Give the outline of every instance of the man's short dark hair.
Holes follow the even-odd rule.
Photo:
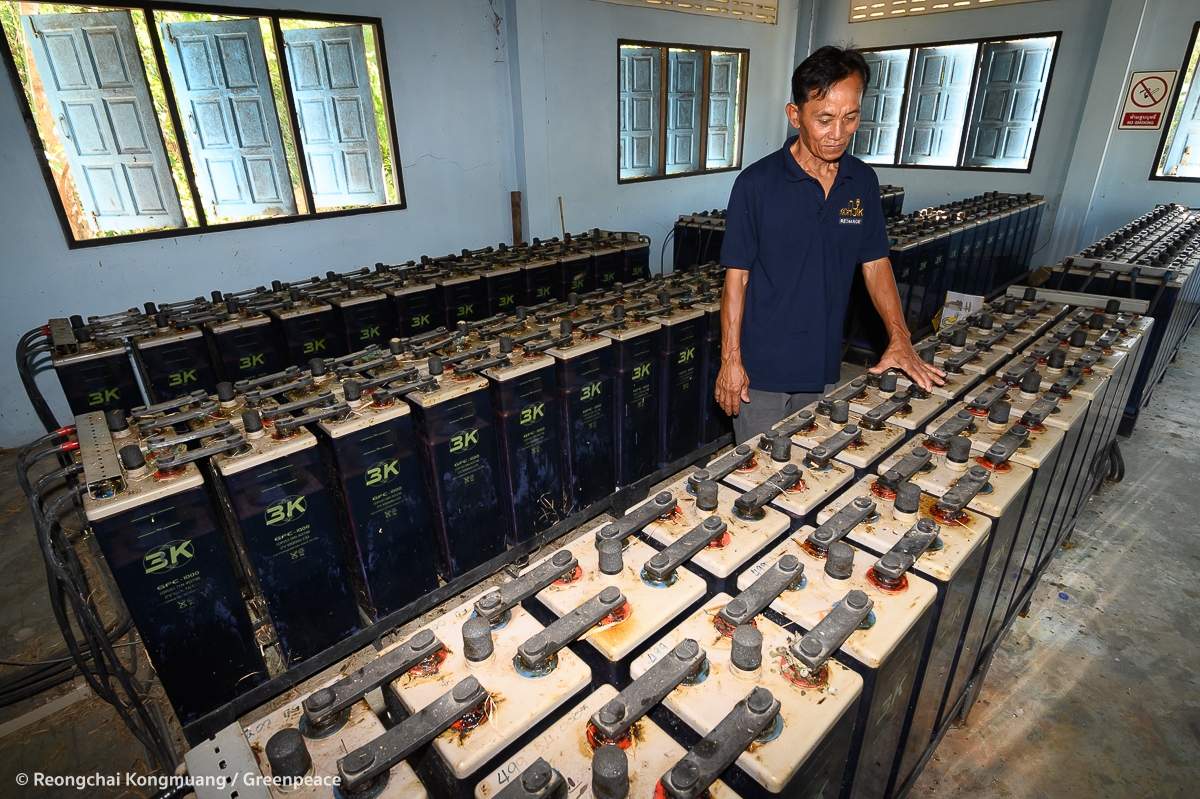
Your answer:
[[[852,48],[844,48],[828,45],[820,48],[807,57],[795,70],[792,77],[793,102],[800,107],[810,99],[824,99],[833,85],[856,73],[861,77],[864,89],[868,85],[871,73],[868,65],[860,52]]]

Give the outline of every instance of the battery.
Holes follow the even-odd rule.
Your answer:
[[[721,318],[722,297],[719,289],[712,293],[701,295],[693,306],[704,313],[704,321],[701,354],[700,380],[702,385],[700,431],[697,446],[703,447],[732,432],[732,421],[715,400],[715,386],[721,365],[721,343],[722,339]]]
[[[787,627],[802,634],[811,631],[850,590],[862,590],[873,603],[870,616],[842,642],[836,657],[860,676],[863,684],[845,769],[830,795],[857,797],[883,796],[897,751],[908,705],[913,692],[921,654],[928,632],[937,589],[933,584],[910,571],[913,552],[906,552],[885,579],[875,569],[879,559],[863,550],[846,545],[830,563],[826,553],[806,542],[815,529],[807,524],[745,571],[737,584],[744,589],[783,557],[791,555],[803,565],[804,579],[774,599],[769,607],[789,622]],[[926,535],[920,529],[914,535]]]
[[[239,307],[236,300],[228,300],[227,305],[227,315],[225,319],[211,321],[204,324],[208,338],[216,353],[221,375],[225,381],[235,383],[241,380],[253,379],[281,371],[284,367],[271,318],[249,307]]]
[[[699,470],[683,476],[662,489],[675,498],[675,507],[668,515],[652,520],[645,528],[645,535],[657,545],[670,546],[679,542],[710,517],[717,517],[726,525],[727,531],[712,543],[701,549],[688,559],[687,565],[706,579],[710,594],[732,590],[736,577],[753,556],[789,530],[790,520],[785,514],[769,506],[765,488],[747,496],[739,491],[711,480],[708,470]],[[644,505],[652,505],[661,493],[630,509],[631,515]],[[781,485],[775,493],[781,495],[787,491]],[[752,502],[759,494],[765,494],[759,502]],[[720,469],[720,461],[713,466]]]
[[[341,351],[347,353],[359,350],[372,344],[383,346],[399,332],[394,311],[386,294],[372,287],[370,281],[346,278],[341,281],[348,291],[345,295],[332,297],[327,301],[332,305],[337,335],[340,340]]]
[[[497,491],[499,473],[493,413],[486,379],[474,374],[457,375],[445,370],[440,358],[430,358],[429,373],[438,380],[432,390],[412,392],[406,398],[412,408],[415,437],[438,543],[435,553],[439,570],[445,579],[450,580],[482,564],[503,552],[505,534],[503,513]]]
[[[884,404],[901,392],[907,397],[907,402],[898,410],[888,416],[889,423],[910,431],[919,429],[945,407],[947,399],[931,392],[925,392],[918,386],[908,381],[908,387],[901,388],[899,384],[899,373],[890,370],[880,375],[866,375],[866,386],[862,393],[849,400],[849,409],[859,414],[867,414],[874,408]]]
[[[626,273],[625,264],[625,253],[620,243],[612,238],[608,232],[595,229],[585,238],[576,239],[590,252],[592,260],[592,271],[595,281],[588,289],[610,289],[615,283],[632,280]]]
[[[557,259],[551,254],[538,247],[535,239],[535,245],[520,264],[525,280],[526,305],[535,305],[566,297],[563,293],[562,268]]]
[[[623,275],[622,282],[630,283],[651,278],[650,263],[650,237],[631,232],[620,232],[613,235],[620,240],[620,246],[623,252]]]
[[[540,760],[548,764],[567,785],[582,789],[581,796],[595,796],[589,790],[593,780],[593,758],[602,746],[616,746],[629,752],[627,797],[654,797],[661,776],[674,767],[687,753],[672,737],[650,719],[644,717],[635,722],[628,734],[615,744],[599,744],[590,718],[618,695],[617,688],[604,684],[568,711],[548,729],[491,771],[475,788],[474,799],[492,799],[521,779]],[[718,779],[707,787],[706,794],[713,799],[738,799],[737,794]]]
[[[163,471],[150,468],[136,446],[123,447],[119,460],[102,413],[95,412],[75,418],[85,479],[91,491],[84,497],[84,511],[163,687],[181,723],[186,725],[268,679],[267,670],[255,640],[251,622],[201,474],[194,463],[184,462]],[[114,493],[111,486],[123,484],[124,490]],[[200,652],[219,656],[197,657]]]
[[[935,731],[934,726],[945,696],[969,616],[969,611],[984,561],[985,544],[991,532],[992,520],[965,507],[983,485],[962,480],[951,495],[938,498],[921,492],[915,499],[916,511],[895,510],[895,500],[871,489],[877,478],[865,477],[818,513],[818,521],[824,526],[837,512],[861,499],[871,511],[847,533],[847,542],[882,558],[920,519],[931,519],[940,527],[937,538],[909,570],[938,586],[932,612],[930,633],[926,639],[896,761],[892,771],[892,786],[902,785],[929,744]],[[901,484],[896,491],[899,497],[903,489],[906,501],[910,498]]]
[[[756,614],[748,622],[759,632],[758,666],[740,670],[733,662],[733,629],[719,614],[735,600],[729,594],[719,593],[634,661],[631,671],[636,680],[687,639],[697,642],[706,662],[703,680],[688,679],[668,694],[650,715],[659,725],[672,731],[684,746],[695,747],[700,736],[710,734],[754,690],[766,689],[780,706],[777,715],[721,778],[743,796],[833,796],[845,769],[848,749],[862,690],[862,678],[839,660],[830,659],[812,673],[794,658],[791,649],[792,635],[764,615]]]
[[[347,354],[345,337],[339,334],[338,322],[332,306],[322,301],[303,297],[298,290],[293,290],[293,299],[280,308],[275,308],[268,311],[275,324],[277,334],[290,365],[304,366],[313,358],[338,357]]]
[[[445,324],[444,315],[441,311],[437,296],[438,290],[430,275],[418,271],[406,276],[403,282],[385,288],[384,293],[389,297],[394,315],[398,322],[398,336],[409,337],[423,334]]]
[[[786,424],[787,430],[795,430],[791,434],[793,443],[812,451],[818,448],[837,449],[832,458],[855,468],[857,474],[862,474],[873,463],[901,443],[908,436],[904,429],[883,420],[878,429],[870,429],[862,424],[862,416],[849,411],[847,398],[860,396],[866,388],[866,378],[858,378],[824,395],[823,399],[808,406],[785,420],[773,429]],[[815,459],[823,461],[828,460],[818,452]]]
[[[258,586],[277,635],[284,663],[289,668],[335,644],[359,630],[359,617],[351,587],[351,579],[334,505],[314,435],[300,426],[306,417],[276,420],[271,436],[252,429],[246,432],[249,451],[220,454],[211,461],[217,489],[233,533],[251,561]]]
[[[519,265],[498,260],[493,260],[489,268],[485,268],[481,278],[484,288],[486,315],[490,316],[498,314],[512,314],[518,306],[531,304],[527,296],[524,273]]]
[[[596,287],[596,273],[592,251],[568,236],[558,248],[556,255],[560,270],[560,287],[557,294],[558,299],[567,298],[570,294],[591,291]]]
[[[580,332],[571,333],[571,320],[563,319],[561,335],[571,335],[570,339],[546,351],[557,361],[557,380],[559,396],[560,432],[563,442],[563,475],[568,515],[610,495],[615,489],[615,462],[612,339],[597,335],[589,337]]]
[[[51,319],[50,324],[52,345],[51,362],[73,414],[80,415],[92,412],[120,409],[128,413],[134,407],[144,404],[134,369],[123,343],[116,341],[93,339],[90,330],[82,325],[74,329],[63,319]]]
[[[701,421],[703,386],[701,379],[701,352],[703,343],[704,311],[685,306],[674,308],[669,292],[659,292],[659,307],[652,320],[661,325],[658,378],[659,386],[659,467],[663,468],[691,454],[696,448]]]
[[[472,321],[481,319],[488,315],[487,295],[482,279],[483,265],[472,262],[470,266],[456,263],[450,273],[435,280],[442,322],[449,329],[454,329],[459,321]]]
[[[132,344],[134,353],[141,367],[152,402],[157,403],[181,397],[199,389],[208,394],[213,394],[219,381],[210,356],[210,352],[201,330],[191,325],[177,326],[170,323],[165,314],[157,314],[155,320],[155,328],[152,334],[133,337]]]
[[[542,352],[553,343],[528,341],[518,349],[509,337],[502,337],[499,344],[500,357],[509,360],[483,370],[482,374],[488,379],[497,433],[497,448],[501,488],[499,494],[504,506],[507,540],[514,545],[526,541],[565,518],[565,499],[562,476],[559,400],[556,361]]]
[[[243,734],[269,788],[273,799],[323,799],[336,794],[329,789],[339,777],[338,762],[346,753],[368,744],[385,732],[384,726],[367,701],[360,698],[335,716],[333,722],[319,728],[306,723],[304,706],[314,694],[319,696],[339,682],[334,681],[303,695],[244,727]],[[428,793],[410,766],[403,761],[391,768],[384,778],[373,784],[370,795],[376,799],[427,799]],[[297,782],[291,786],[283,781],[291,779]]]
[[[604,682],[623,687],[629,682],[629,664],[654,639],[704,597],[705,581],[686,569],[676,570],[671,581],[654,581],[644,574],[645,564],[657,554],[656,550],[636,537],[636,532],[654,519],[653,511],[674,503],[673,499],[619,520],[614,524],[601,524],[588,530],[565,547],[578,563],[577,569],[538,591],[535,601],[545,608],[537,617],[547,622],[566,615],[606,587],[615,586],[625,598],[628,607],[601,628],[588,634],[574,649],[591,669],[594,686]],[[547,556],[532,565],[525,573],[529,574],[550,561],[553,556]],[[536,614],[539,609],[532,603],[525,603]]]
[[[620,488],[626,487],[650,475],[657,469],[660,437],[660,385],[658,379],[661,325],[641,313],[627,315],[625,305],[614,306],[614,320],[620,323],[601,332],[602,336],[611,340],[614,407],[615,420],[614,435],[615,485]]]
[[[854,480],[855,472],[852,467],[832,459],[822,464],[811,462],[808,450],[792,443],[785,425],[777,425],[776,429],[736,449],[735,453],[743,447],[753,448],[750,459],[741,463],[730,471],[722,463],[729,455],[716,460],[705,469],[710,475],[710,479],[718,479],[739,490],[747,491],[767,482],[790,463],[800,471],[800,481],[770,501],[770,506],[788,515],[792,530],[813,519],[816,512],[825,502]],[[727,472],[723,477],[717,475]]]
[[[497,605],[506,604],[504,586],[474,602],[466,602],[420,628],[435,633],[444,644],[442,650],[386,685],[384,695],[396,717],[405,718],[430,706],[450,687],[471,676],[487,691],[482,706],[436,738],[417,758],[417,771],[426,785],[437,786],[437,795],[451,799],[464,799],[473,795],[475,784],[507,759],[506,750],[529,733],[540,734],[552,713],[592,683],[589,668],[566,645],[573,637],[556,635],[567,625],[561,624],[554,631],[545,628],[516,603],[497,617],[487,616],[481,601],[495,599]],[[534,644],[543,645],[547,656],[529,668],[526,657]],[[466,622],[477,616],[492,622],[476,630]],[[593,626],[588,623],[575,637]]]
[[[368,402],[363,397],[350,404],[355,413],[347,419],[327,418],[315,424],[329,475],[338,475],[332,486],[344,517],[343,529],[348,532],[347,548],[359,604],[373,622],[407,605],[438,586],[437,571],[433,556],[434,531],[415,450],[410,408],[400,397],[401,391],[419,390],[419,383],[396,390],[376,389]]]

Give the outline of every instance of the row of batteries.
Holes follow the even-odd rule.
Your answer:
[[[193,776],[246,766],[282,782],[337,776],[342,797],[595,797],[882,796],[898,794],[916,775],[934,735],[979,688],[977,672],[1090,493],[1154,319],[1122,312],[1116,300],[1101,310],[1049,303],[1029,289],[1012,293],[917,345],[922,357],[947,371],[946,383],[927,393],[893,373],[854,380],[697,471],[685,471],[628,513],[537,555],[517,577],[447,612],[387,648],[366,665],[241,728],[234,724],[185,755]],[[500,552],[510,490],[528,514],[540,495],[527,489],[560,462],[579,505],[614,487],[612,448],[601,463],[574,441],[614,427],[612,405],[587,406],[588,386],[621,396],[627,341],[707,312],[664,291],[651,309],[630,298],[563,314],[556,332],[510,329],[492,341],[477,328],[462,343],[465,355],[410,361],[375,350],[153,410],[78,416],[86,512],[170,698],[184,723],[268,677],[249,615],[264,620],[287,664],[345,637],[368,614],[434,586],[418,472],[426,474],[436,554],[449,575]],[[564,427],[522,425],[542,402]],[[327,784],[284,791],[276,796],[330,796]],[[370,706],[378,688],[390,726]],[[702,270],[676,279],[710,282]]]

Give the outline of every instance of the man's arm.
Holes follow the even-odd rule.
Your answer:
[[[865,283],[874,305],[884,322],[890,338],[890,343],[877,365],[869,370],[873,374],[879,374],[890,368],[898,369],[904,373],[925,391],[930,390],[934,384],[944,385],[945,372],[921,360],[911,343],[911,335],[906,325],[890,261],[885,257],[862,265]]]
[[[741,402],[749,402],[749,380],[742,364],[740,344],[740,336],[749,270],[726,268],[721,314],[722,339],[721,364],[715,387],[715,398],[724,411],[732,417],[738,413]]]

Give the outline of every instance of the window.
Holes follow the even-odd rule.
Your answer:
[[[131,9],[9,2],[0,2],[7,64],[23,85],[31,129],[72,245],[161,236],[277,221],[404,207],[386,79],[378,20],[343,17],[297,18],[247,9],[231,14],[176,10],[180,5]]]
[[[1151,178],[1200,181],[1200,86],[1196,80],[1197,66],[1200,59],[1200,21],[1193,28],[1190,44],[1181,71],[1182,79],[1179,83],[1171,114],[1160,144]]]
[[[864,92],[860,125],[849,150],[868,163],[906,166],[1023,171],[1030,169],[1059,35],[1049,34],[1010,40],[942,43],[864,52],[873,74]]]
[[[623,42],[619,44],[619,100],[618,183],[740,168],[745,91],[749,54],[743,50],[718,50],[681,45]]]

